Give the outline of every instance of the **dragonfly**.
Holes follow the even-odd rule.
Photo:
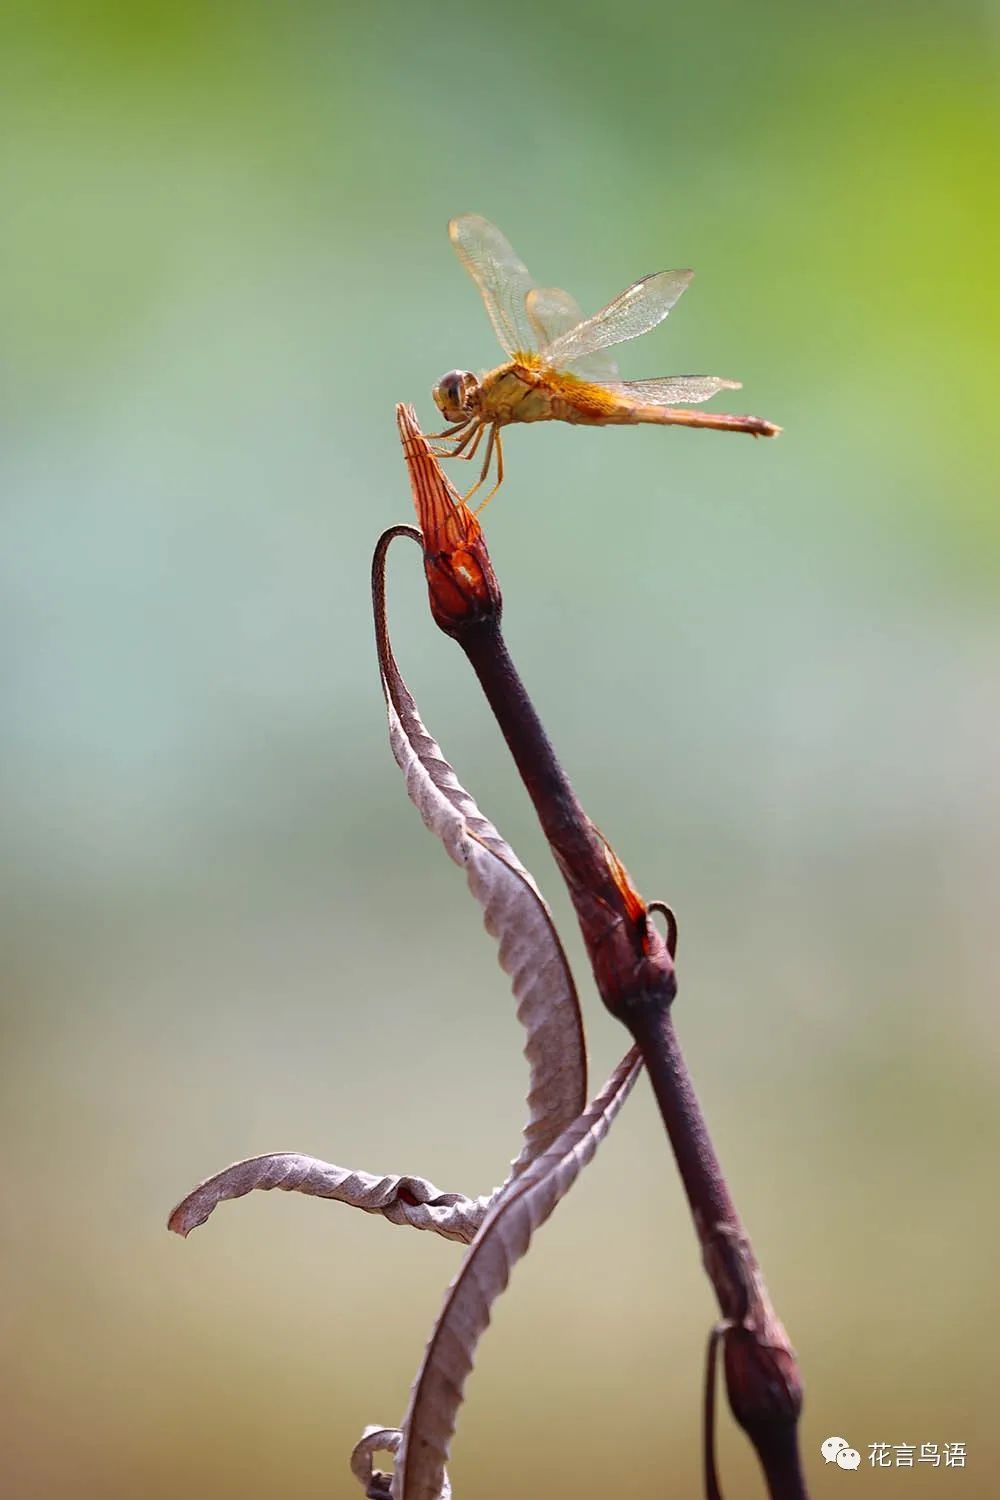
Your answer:
[[[446,444],[435,449],[436,457],[474,459],[485,435],[486,449],[479,478],[464,497],[466,502],[485,485],[495,458],[496,482],[475,509],[480,511],[496,493],[504,479],[501,429],[509,424],[555,420],[590,426],[641,424],[694,427],[772,437],[782,429],[756,416],[687,410],[724,390],[740,389],[740,382],[714,376],[676,376],[634,381],[621,381],[612,349],[651,330],[666,318],[694,277],[690,269],[659,272],[636,281],[594,316],[585,319],[576,301],[563,289],[538,286],[500,229],[476,213],[452,218],[448,234],[461,262],[477,286],[507,361],[481,376],[462,370],[450,370],[433,389],[433,400],[448,426],[431,437]]]

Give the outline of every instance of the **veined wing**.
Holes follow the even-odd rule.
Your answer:
[[[649,380],[631,381],[598,381],[601,388],[637,404],[656,406],[672,406],[682,404],[696,404],[706,401],[723,389],[741,389],[741,382],[713,376],[676,376]]]
[[[527,295],[534,289],[534,282],[527,269],[501,231],[479,214],[468,214],[450,220],[449,236],[463,265],[478,287],[499,342],[508,355],[537,350],[539,340],[526,308]]]
[[[656,273],[633,284],[600,311],[563,334],[541,351],[544,359],[558,369],[572,367],[581,359],[650,331],[666,317],[690,283],[694,273],[690,269]]]
[[[546,288],[534,287],[527,293],[526,303],[527,314],[537,337],[537,347],[543,350],[580,325],[583,315],[578,303],[569,293],[559,288]],[[572,371],[593,381],[615,380],[619,374],[617,362],[609,352],[601,350],[574,363]]]

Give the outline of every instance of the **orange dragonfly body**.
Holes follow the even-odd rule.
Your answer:
[[[538,287],[500,230],[479,215],[465,215],[450,221],[449,233],[460,259],[476,284],[508,361],[480,377],[466,371],[449,371],[434,388],[434,400],[449,426],[436,437],[452,441],[437,456],[471,459],[487,433],[486,453],[479,479],[466,496],[467,501],[485,482],[495,455],[497,479],[478,510],[497,492],[504,475],[500,428],[511,423],[555,420],[593,426],[651,423],[743,432],[756,436],[776,436],[781,428],[756,416],[690,411],[687,406],[705,401],[722,389],[739,389],[739,382],[712,376],[680,376],[638,381],[621,381],[611,349],[656,327],[668,314],[693,278],[690,270],[660,272],[636,282],[591,318],[584,319],[573,297],[560,289]]]

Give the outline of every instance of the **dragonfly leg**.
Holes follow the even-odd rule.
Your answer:
[[[497,492],[503,482],[504,474],[502,442],[498,426],[492,429],[496,439],[497,471],[496,482],[485,498],[475,507],[474,513],[477,514],[481,512]]]
[[[435,457],[448,459],[457,458],[468,460],[474,456],[481,440],[485,424],[479,423],[469,426],[464,436],[459,439],[452,448],[432,449]],[[470,440],[472,444],[468,452],[461,451],[469,444]]]
[[[486,429],[486,424],[480,423],[476,426],[474,439],[471,446],[466,453],[454,452],[451,456],[469,460],[473,459],[480,445],[484,432]]]
[[[466,418],[461,421],[446,428],[439,432],[422,434],[426,439],[430,441],[452,438],[465,429],[468,424],[469,419]]]
[[[482,486],[487,478],[494,451],[494,447],[499,445],[498,427],[495,423],[490,425],[485,457],[479,478],[469,491],[463,497],[463,502],[467,504],[469,500]]]
[[[465,443],[473,434],[475,429],[470,425],[458,439],[448,439],[443,442],[433,442],[429,443],[430,452],[437,458],[451,457],[460,452]]]

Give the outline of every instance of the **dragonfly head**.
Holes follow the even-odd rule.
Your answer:
[[[433,400],[448,423],[455,423],[467,420],[479,411],[481,388],[478,378],[470,372],[454,370],[444,376],[433,389]]]

